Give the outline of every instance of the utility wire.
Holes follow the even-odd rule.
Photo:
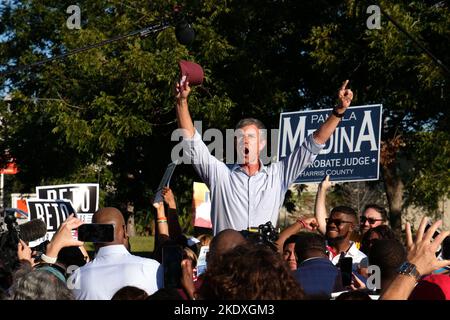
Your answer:
[[[63,54],[58,55],[40,61],[25,65],[16,67],[14,68],[0,73],[1,76],[5,76],[11,74],[34,67],[42,65],[55,60],[60,60],[72,55],[76,54],[96,48],[118,41],[122,40],[126,38],[138,35],[143,38],[144,38],[151,34],[164,30],[171,25],[167,22],[163,22],[163,23],[152,25],[129,33],[124,35],[120,35],[113,38],[109,39],[90,45],[72,50]]]

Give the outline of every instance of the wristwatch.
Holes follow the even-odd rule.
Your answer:
[[[338,118],[342,118],[344,116],[345,112],[345,111],[342,113],[338,113],[335,107],[334,109],[333,107],[332,114]]]
[[[407,262],[405,262],[398,268],[397,273],[404,275],[406,275],[413,276],[417,282],[420,280],[421,276],[416,267],[414,264]]]

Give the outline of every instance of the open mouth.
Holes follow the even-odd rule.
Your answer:
[[[247,155],[249,154],[249,149],[247,148],[244,149],[244,154]]]

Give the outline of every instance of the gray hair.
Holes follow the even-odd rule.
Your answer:
[[[13,300],[74,300],[74,297],[72,293],[68,288],[66,284],[51,273],[47,271],[38,269],[32,271],[17,278],[15,280],[11,288],[11,294],[10,299]]]

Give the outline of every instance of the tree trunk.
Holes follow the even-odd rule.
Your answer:
[[[404,185],[400,177],[396,171],[396,163],[395,162],[383,167],[382,170],[386,192],[389,208],[389,218],[391,227],[400,239],[402,232],[401,226],[401,221],[403,202]]]
[[[127,232],[129,237],[134,237],[136,234],[135,228],[134,211],[134,207],[131,205],[133,204],[128,203],[127,208],[128,217],[127,222]]]

